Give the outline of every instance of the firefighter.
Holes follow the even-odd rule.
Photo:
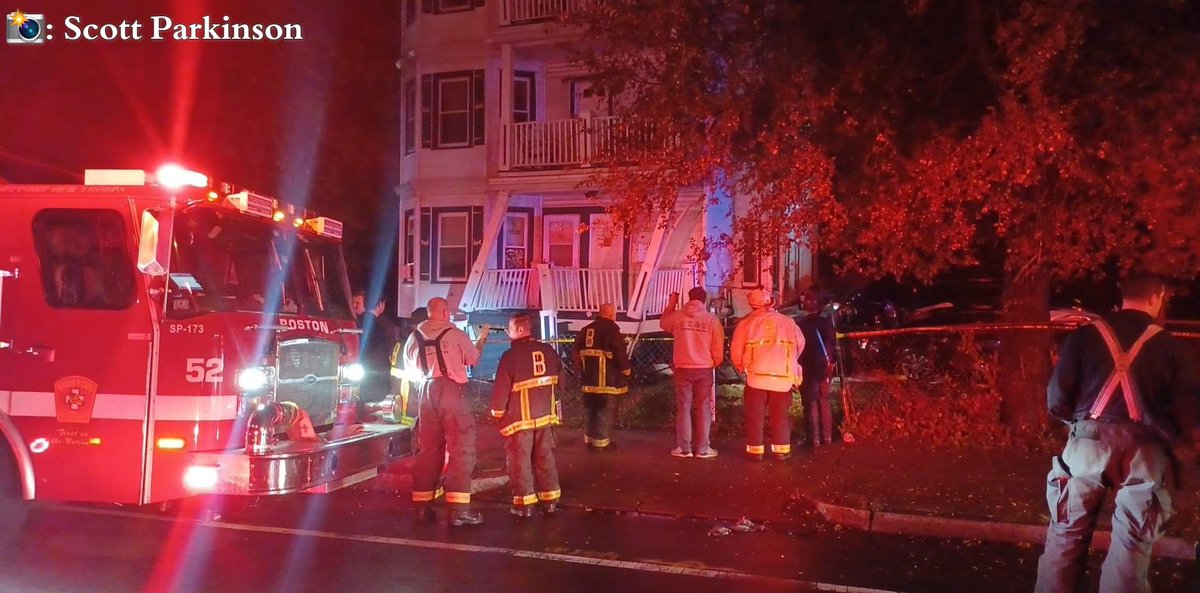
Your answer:
[[[615,322],[616,308],[614,304],[606,303],[600,306],[598,318],[584,328],[577,338],[573,354],[576,364],[581,370],[581,387],[583,403],[587,414],[584,441],[589,450],[601,452],[614,450],[615,446],[609,438],[617,401],[615,397],[628,393],[628,379],[631,374],[631,366],[626,349],[626,343],[619,327]]]
[[[419,369],[424,380],[420,390],[420,415],[423,419],[419,433],[420,444],[414,467],[412,500],[416,504],[419,519],[432,520],[436,517],[429,505],[444,492],[439,486],[445,462],[444,491],[450,509],[448,521],[451,526],[474,525],[483,522],[482,514],[471,509],[471,479],[476,460],[474,419],[464,397],[468,381],[467,367],[477,363],[489,328],[484,326],[479,339],[473,344],[466,334],[451,323],[448,303],[445,299],[435,297],[427,303],[428,320],[421,323],[405,343],[404,358],[406,368]]]
[[[1150,592],[1147,576],[1153,547],[1173,512],[1164,475],[1172,459],[1166,444],[1182,435],[1182,414],[1198,395],[1192,360],[1179,341],[1156,324],[1168,298],[1164,281],[1150,277],[1131,277],[1122,284],[1122,309],[1073,332],[1064,344],[1047,389],[1049,413],[1070,425],[1069,438],[1061,455],[1053,457],[1047,491],[1050,519],[1044,552],[1039,561],[1035,589],[1039,593],[1071,593],[1082,590],[1080,582],[1093,532],[1110,489],[1116,489],[1111,544],[1101,569],[1099,590],[1103,592]]]
[[[412,369],[406,366],[403,353],[407,340],[407,336],[405,340],[397,342],[389,359],[390,364],[392,405],[390,407],[392,419],[400,424],[416,428],[420,408],[419,387],[423,379],[419,369]],[[415,332],[415,327],[427,319],[426,309],[422,307],[414,310],[405,327],[405,331],[410,335]]]
[[[769,419],[769,434],[773,458],[783,462],[791,457],[791,430],[788,412],[791,402],[791,390],[801,384],[802,374],[798,361],[805,344],[800,328],[792,319],[773,310],[771,293],[761,288],[750,291],[748,301],[753,311],[739,322],[734,331],[731,343],[731,361],[737,372],[745,374],[744,407],[745,419],[746,455],[750,460],[761,461],[765,452],[764,441],[764,413]]]
[[[522,518],[531,517],[535,506],[541,501],[543,514],[554,514],[561,493],[554,455],[552,427],[560,422],[559,406],[555,390],[562,372],[562,360],[550,346],[536,341],[531,337],[532,321],[527,314],[519,313],[508,321],[507,332],[512,341],[511,346],[500,358],[491,397],[491,415],[500,421],[500,433],[506,437],[506,463],[513,495],[512,514]]]

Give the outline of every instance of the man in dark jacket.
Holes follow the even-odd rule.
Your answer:
[[[800,306],[808,313],[798,323],[804,338],[805,346],[799,359],[803,372],[803,377],[800,392],[805,415],[807,420],[809,444],[814,447],[832,443],[832,417],[829,399],[830,383],[833,375],[836,333],[832,320],[820,315],[818,299],[811,293],[805,293]]]
[[[358,291],[353,295],[352,308],[357,320],[358,328],[361,329],[359,360],[365,371],[359,394],[362,402],[377,402],[385,398],[389,390],[390,383],[391,355],[397,339],[396,325],[385,314],[386,300],[380,295],[367,307],[368,300],[364,291]]]
[[[600,306],[597,319],[583,328],[576,339],[573,355],[576,363],[581,370],[581,387],[583,403],[587,412],[584,441],[591,451],[612,451],[615,447],[609,438],[617,402],[616,397],[628,393],[628,381],[631,371],[624,337],[615,321],[616,309],[615,304],[605,303]]]
[[[521,313],[509,319],[507,331],[512,341],[511,346],[500,358],[491,397],[491,415],[500,420],[500,433],[506,437],[506,463],[513,495],[512,514],[522,518],[530,517],[539,501],[543,503],[542,511],[547,514],[554,514],[561,493],[554,455],[552,427],[561,421],[555,389],[560,380],[562,360],[551,346],[531,339],[532,321],[528,315]]]
[[[1097,519],[1109,488],[1116,488],[1111,544],[1100,574],[1101,592],[1150,592],[1147,576],[1152,549],[1173,509],[1164,477],[1171,458],[1165,446],[1182,433],[1176,415],[1177,405],[1197,397],[1197,387],[1179,342],[1155,323],[1167,299],[1166,286],[1159,278],[1133,277],[1122,284],[1123,309],[1075,331],[1065,342],[1047,390],[1050,413],[1070,426],[1070,437],[1062,454],[1052,460],[1047,496],[1051,518],[1044,552],[1038,566],[1036,593],[1076,593]]]

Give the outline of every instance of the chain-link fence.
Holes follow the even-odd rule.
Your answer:
[[[846,435],[857,427],[859,416],[865,417],[865,424],[884,422],[896,414],[895,405],[922,405],[922,401],[940,400],[927,405],[975,415],[999,402],[995,387],[999,371],[999,352],[1007,341],[1037,337],[1047,346],[1046,356],[1053,362],[1059,345],[1076,326],[1064,324],[981,324],[973,325],[909,328],[839,334],[837,344],[837,369],[830,388],[836,423]],[[669,336],[637,337],[630,356],[633,368],[630,395],[621,405],[623,411],[634,411],[632,415],[617,417],[622,427],[668,427],[674,418],[671,382],[671,364],[674,342]],[[718,417],[739,418],[733,424],[740,424],[742,378],[733,370],[728,357],[730,329],[727,333],[725,361],[717,371],[718,395],[717,399]],[[573,359],[575,337],[569,333],[553,341],[564,361],[568,390],[578,388],[580,371]],[[1173,331],[1195,346],[1200,347],[1200,331]],[[798,423],[803,420],[803,414],[798,397],[791,414]]]

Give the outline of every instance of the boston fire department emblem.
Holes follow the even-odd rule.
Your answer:
[[[90,423],[97,393],[97,383],[85,377],[77,376],[70,376],[57,380],[54,386],[55,406],[58,423]]]

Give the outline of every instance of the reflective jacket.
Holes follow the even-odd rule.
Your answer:
[[[501,434],[508,436],[519,431],[560,424],[559,404],[556,397],[555,386],[559,383],[562,370],[562,360],[550,346],[536,341],[528,336],[513,341],[511,347],[500,358],[493,387],[490,407],[492,416],[501,419]]]
[[[792,319],[776,311],[765,309],[757,309],[736,325],[731,344],[731,359],[734,366],[739,372],[746,372],[746,386],[769,391],[782,392],[800,384],[802,380],[802,373],[798,360],[799,354],[803,351],[805,342],[800,329]]]
[[[631,373],[631,367],[626,350],[626,342],[618,326],[614,321],[604,318],[599,318],[583,328],[576,338],[574,356],[581,369],[581,389],[582,393],[620,395],[628,392],[628,378]]]

